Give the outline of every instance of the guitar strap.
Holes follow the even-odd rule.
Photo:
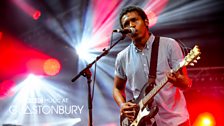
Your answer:
[[[156,36],[155,35],[154,43],[153,41],[152,48],[151,56],[150,65],[148,79],[148,80],[149,85],[152,89],[155,83],[156,75],[157,63],[158,57],[158,53],[159,41],[160,37]]]
[[[158,53],[159,41],[160,37],[156,36],[152,45],[152,49],[151,56],[150,65],[148,79],[148,85],[146,89],[145,90],[145,94],[148,94],[153,88],[155,84],[156,74],[157,63],[158,57]],[[153,99],[148,103],[147,107],[150,111],[151,109],[151,113],[153,116],[151,117],[154,117],[154,113],[155,115],[158,111],[158,107],[156,106],[153,107],[152,105]],[[142,122],[143,125],[147,125],[148,123],[151,124],[153,123],[153,126],[156,126],[156,123],[155,122],[151,122],[151,119],[147,119],[146,117],[146,120]]]

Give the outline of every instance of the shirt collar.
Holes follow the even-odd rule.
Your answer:
[[[146,43],[146,45],[144,49],[150,50],[149,49],[151,48],[153,41],[154,43],[155,36],[151,33],[150,37],[149,38]],[[131,46],[134,47],[135,51],[138,52],[143,52],[135,46],[132,40]]]

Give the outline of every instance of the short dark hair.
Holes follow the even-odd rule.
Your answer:
[[[120,14],[119,19],[121,28],[123,28],[121,20],[122,17],[129,12],[133,12],[134,11],[138,13],[140,17],[144,20],[147,19],[148,20],[147,16],[143,9],[139,8],[141,7],[133,6],[129,6],[124,8],[123,8]]]

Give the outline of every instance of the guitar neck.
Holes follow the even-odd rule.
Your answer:
[[[199,56],[201,53],[197,45],[196,45],[181,62],[180,62],[176,68],[172,69],[171,68],[171,73],[175,73],[176,72],[184,66],[188,66],[190,63],[195,62],[192,64],[197,63],[197,60],[201,58]],[[165,77],[161,82],[157,83],[155,87],[145,96],[144,96],[142,100],[141,100],[144,106],[154,97],[167,82],[168,80],[167,76],[165,76]]]
[[[168,78],[166,77],[159,83],[155,85],[157,86],[153,86],[155,87],[142,99],[142,101],[145,106],[150,99],[151,99],[155,96],[157,92],[159,92],[160,89],[164,86],[165,86],[166,82],[167,84]]]
[[[149,101],[158,93],[163,86],[165,86],[166,82],[167,84],[168,79],[167,75],[163,80],[156,84],[152,90],[142,99],[143,104],[146,105],[148,102]],[[171,73],[173,73],[177,71],[181,68],[179,64],[177,67],[171,70]]]

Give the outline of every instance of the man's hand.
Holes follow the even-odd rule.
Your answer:
[[[178,71],[174,73],[169,73],[167,74],[168,80],[169,82],[173,83],[173,85],[180,88],[181,89],[183,89],[190,88],[192,84],[191,79],[187,78],[189,77],[185,75],[187,74],[182,74],[182,72]]]
[[[125,115],[130,121],[134,121],[134,120],[136,117],[138,113],[139,109],[139,105],[131,102],[125,102],[127,103],[122,103],[120,106],[120,113]]]

